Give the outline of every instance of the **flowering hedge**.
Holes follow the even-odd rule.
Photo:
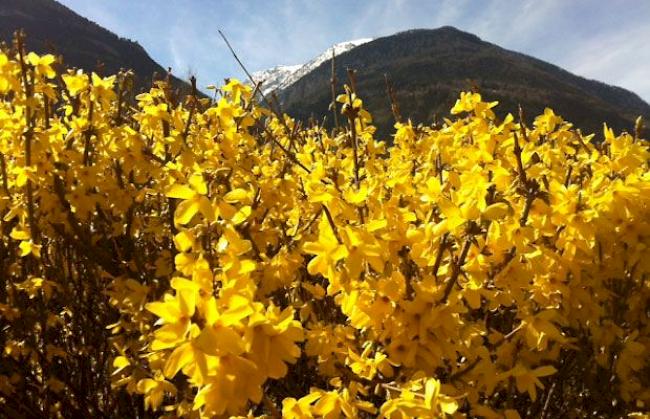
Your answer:
[[[255,103],[253,88],[232,79],[212,99],[177,98],[164,81],[129,103],[129,73],[106,77],[71,70],[59,71],[53,55],[26,54],[19,37],[15,46],[0,53],[0,279],[0,346],[0,408],[11,416],[176,417],[264,416],[307,417],[556,417],[569,411],[581,417],[647,411],[650,400],[650,281],[650,179],[648,142],[631,133],[616,135],[605,126],[603,142],[595,142],[548,109],[527,127],[520,116],[494,117],[495,102],[485,102],[478,93],[463,93],[451,112],[458,117],[435,128],[397,121],[392,146],[375,138],[371,117],[350,87],[337,98],[346,127],[329,131],[316,125],[306,126]]]

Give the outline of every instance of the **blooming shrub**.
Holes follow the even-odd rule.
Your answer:
[[[646,411],[650,402],[650,325],[648,318],[650,291],[650,180],[648,143],[637,135],[615,134],[605,126],[603,142],[595,142],[548,109],[529,126],[510,114],[501,121],[478,93],[463,93],[451,112],[459,116],[435,128],[397,121],[392,146],[376,139],[371,118],[351,88],[337,98],[349,126],[332,132],[316,125],[306,126],[255,103],[253,88],[231,79],[213,99],[177,98],[164,81],[128,102],[129,74],[106,77],[71,70],[58,71],[54,56],[25,53],[20,37],[15,48],[0,52],[0,279],[0,345],[0,408],[10,416],[219,417],[223,416],[346,417],[554,417],[570,411],[579,416]]]

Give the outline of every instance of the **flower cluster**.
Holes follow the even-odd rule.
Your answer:
[[[650,257],[650,150],[640,135],[615,134],[605,126],[603,142],[583,134],[548,108],[528,127],[523,116],[499,118],[478,93],[463,93],[451,112],[458,117],[437,128],[397,121],[391,146],[375,137],[371,117],[351,87],[337,99],[347,126],[330,131],[318,125],[307,126],[256,103],[254,88],[231,79],[210,99],[177,97],[165,80],[128,102],[129,73],[106,77],[71,70],[60,72],[54,56],[26,54],[19,37],[14,48],[0,52],[0,286],[0,346],[0,409],[21,416],[136,416],[152,410],[165,417],[284,416],[289,418],[334,417],[522,417],[571,408],[586,415],[605,406],[579,406],[593,399],[626,412],[646,410],[650,403]]]

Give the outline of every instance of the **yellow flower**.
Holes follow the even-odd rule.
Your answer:
[[[217,306],[217,302],[214,298],[210,298],[207,302],[205,308],[205,326],[195,340],[194,343],[198,349],[207,354],[212,355],[220,355],[233,354],[238,355],[244,352],[244,341],[241,335],[237,331],[235,326],[239,325],[241,321],[252,314],[253,310],[246,298],[240,297],[232,298],[230,306],[226,311],[220,314]]]
[[[145,410],[151,409],[155,411],[162,403],[165,394],[176,395],[176,389],[173,384],[159,377],[153,378],[155,379],[146,378],[139,381],[137,385],[137,391],[144,395]]]
[[[182,225],[189,223],[194,216],[199,212],[209,221],[214,220],[214,212],[210,200],[205,196],[207,193],[207,186],[201,175],[195,174],[189,178],[189,185],[173,184],[166,195],[171,198],[181,199],[183,200],[178,206],[174,214],[174,220],[175,224]]]
[[[156,338],[151,345],[152,350],[159,350],[174,347],[179,343],[185,340],[190,330],[191,320],[196,308],[196,298],[197,290],[190,288],[182,288],[177,290],[175,296],[166,294],[163,302],[156,302],[148,303],[144,308],[160,318],[159,322],[164,325],[154,333]]]
[[[309,254],[315,255],[311,260],[307,266],[308,272],[312,275],[320,274],[329,279],[333,279],[335,275],[335,268],[338,261],[348,256],[348,251],[346,247],[339,243],[325,215],[322,215],[319,227],[319,232],[318,241],[305,243],[303,247],[304,251]]]
[[[313,418],[311,411],[312,403],[317,400],[321,396],[317,393],[311,393],[297,400],[295,398],[289,397],[282,400],[282,417],[289,419],[304,419]]]
[[[533,401],[536,401],[537,396],[536,387],[544,388],[544,386],[539,379],[539,377],[545,377],[556,373],[558,371],[552,366],[547,366],[539,367],[533,370],[528,369],[519,362],[509,373],[515,378],[517,390],[521,393],[527,392]]]
[[[69,93],[74,97],[78,95],[88,89],[89,85],[88,75],[84,74],[82,70],[78,70],[75,74],[65,74],[61,76],[66,86]]]
[[[428,379],[425,384],[425,393],[424,397],[425,401],[425,405],[433,414],[437,414],[440,411],[445,414],[454,414],[458,408],[458,403],[452,398],[440,394],[440,382],[435,379]]]
[[[271,378],[280,378],[286,375],[288,369],[286,363],[295,363],[296,359],[300,357],[301,351],[296,343],[303,340],[302,324],[294,319],[294,311],[290,308],[281,311],[273,305],[266,309],[266,313],[259,312],[251,317],[245,337],[247,344],[247,351],[251,354],[250,358],[260,367],[261,372]]]
[[[55,62],[56,58],[50,54],[39,56],[31,51],[27,56],[28,63],[35,67],[36,73],[49,79],[52,79],[56,77],[56,71],[50,66]]]

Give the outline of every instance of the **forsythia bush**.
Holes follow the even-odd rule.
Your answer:
[[[392,147],[376,139],[369,113],[350,87],[337,100],[349,126],[330,132],[319,126],[304,126],[254,103],[254,89],[233,79],[216,92],[215,99],[175,98],[165,81],[128,102],[129,74],[106,77],[75,71],[59,71],[53,55],[26,54],[19,37],[14,47],[0,52],[0,279],[0,410],[10,417],[161,417],[283,416],[288,418],[335,417],[543,417],[640,414],[650,405],[650,179],[648,142],[635,135],[614,133],[605,126],[603,143],[593,142],[548,108],[530,127],[511,115],[500,121],[478,93],[464,93],[451,111],[460,117],[433,128],[398,121]]]

